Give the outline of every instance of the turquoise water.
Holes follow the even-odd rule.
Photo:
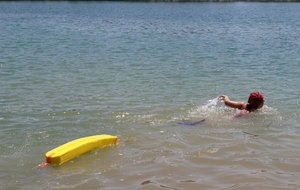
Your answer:
[[[1,146],[0,171],[0,189],[210,189],[298,189],[300,176],[299,169],[300,117],[299,113],[300,65],[300,3],[132,3],[110,2],[0,2],[0,79],[1,84],[0,99]],[[37,167],[45,161],[44,153],[71,140],[97,134],[109,134],[118,136],[122,141],[116,146],[91,151],[59,166]],[[257,90],[264,94],[266,101],[262,112],[248,114],[241,118],[234,118],[235,110],[226,107],[215,99],[218,95],[225,94],[235,101],[246,101],[250,93]],[[203,119],[204,123],[193,126],[177,125],[182,121],[195,122]]]

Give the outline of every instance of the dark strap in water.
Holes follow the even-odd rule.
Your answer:
[[[205,121],[205,119],[195,122],[179,123],[177,124],[186,125],[196,125],[201,123]]]

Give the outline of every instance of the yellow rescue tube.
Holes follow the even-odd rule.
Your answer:
[[[58,147],[50,151],[45,154],[46,158],[46,163],[44,164],[61,164],[79,155],[97,148],[100,148],[111,145],[115,145],[117,141],[117,137],[116,136],[106,135],[94,135],[96,136],[91,136],[78,139],[72,141]]]

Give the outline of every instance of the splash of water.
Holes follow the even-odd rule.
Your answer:
[[[193,118],[197,117],[201,118],[205,118],[213,116],[214,117],[218,117],[219,114],[224,112],[224,107],[218,107],[217,105],[219,101],[217,96],[217,98],[212,99],[207,101],[204,105],[200,106],[198,106],[194,109],[190,110],[188,114],[189,116],[189,117]]]
[[[219,100],[218,97],[217,98],[210,100],[208,100],[206,104],[201,107],[205,108],[215,108],[216,107]]]

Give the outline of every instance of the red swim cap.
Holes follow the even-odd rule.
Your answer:
[[[255,91],[256,92],[252,92],[249,97],[248,102],[250,104],[257,107],[261,105],[262,104],[264,100],[264,96],[259,92]]]

